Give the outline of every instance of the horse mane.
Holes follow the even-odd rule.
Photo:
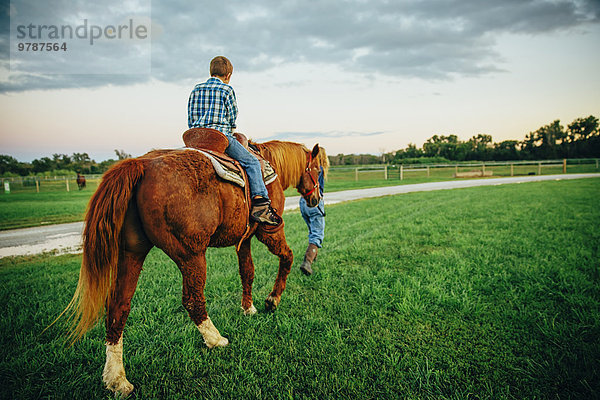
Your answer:
[[[257,147],[260,154],[271,163],[278,175],[283,189],[284,190],[291,186],[296,187],[298,184],[302,173],[306,165],[306,154],[311,151],[303,145],[298,143],[274,140],[263,143],[249,142],[253,145]]]
[[[258,143],[251,141],[249,143],[256,147],[261,155],[270,162],[280,178],[283,190],[291,186],[295,187],[298,185],[302,172],[306,165],[306,154],[312,151],[300,143],[273,140],[263,143]],[[327,180],[327,175],[330,165],[325,149],[320,147],[318,158],[320,163],[324,170],[324,176]]]

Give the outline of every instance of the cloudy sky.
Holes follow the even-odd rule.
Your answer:
[[[138,156],[153,148],[181,147],[181,135],[187,127],[186,103],[193,85],[207,79],[210,59],[216,55],[226,55],[236,68],[231,83],[236,91],[239,106],[238,129],[257,141],[277,139],[324,145],[330,154],[391,152],[413,143],[418,146],[435,134],[457,134],[462,141],[480,133],[492,134],[493,140],[522,139],[528,133],[559,118],[564,126],[581,116],[600,115],[600,4],[598,0],[466,0],[232,1],[214,2],[197,1],[137,0],[97,2],[78,0],[0,0],[0,152],[27,161],[57,153],[85,152],[98,161],[114,157],[114,148]],[[69,42],[69,51],[43,55],[17,51],[17,44],[36,41],[30,36],[16,39],[18,24],[79,26],[84,23],[108,29],[126,20],[149,27],[151,37],[125,43],[101,37],[90,47],[88,38]]]

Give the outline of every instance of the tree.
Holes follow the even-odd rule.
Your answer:
[[[519,142],[516,140],[507,140],[496,144],[494,144],[493,156],[491,157],[495,160],[501,161],[516,160],[520,159],[519,150]]]
[[[16,158],[6,155],[2,154],[1,156],[0,154],[0,174],[5,175],[3,174],[10,173],[21,175],[16,172],[19,170],[19,162]]]
[[[97,164],[93,160],[92,161],[87,153],[73,153],[72,158],[71,156],[73,167],[76,172],[83,173],[91,173],[93,164]]]
[[[443,157],[449,159],[455,159],[456,150],[459,144],[458,137],[455,135],[442,136],[435,135],[429,139],[423,146],[423,152],[425,156],[430,157]]]
[[[55,164],[57,169],[69,170],[73,168],[72,163],[71,157],[65,154],[53,154],[52,158]]]
[[[404,152],[404,157],[402,158],[414,158],[421,157],[423,156],[423,152],[422,150],[417,148],[415,144],[409,143],[408,147],[407,148]]]
[[[400,149],[395,152],[391,153],[389,158],[390,162],[395,163],[402,163],[401,160],[412,158],[416,158],[423,157],[423,152],[421,149],[417,148],[415,144],[410,143],[406,149]]]
[[[492,141],[492,136],[487,134],[479,134],[472,137],[469,141],[471,153],[469,156],[469,159],[474,160],[480,160],[482,161],[491,159],[491,147],[493,146]]]
[[[33,171],[35,173],[39,173],[53,170],[58,169],[57,163],[54,160],[47,157],[44,157],[40,159],[36,159],[32,161]]]
[[[467,141],[460,141],[456,135],[434,135],[423,144],[422,149],[417,148],[415,144],[409,144],[406,149],[397,150],[393,157],[394,162],[399,163],[409,158],[428,158],[443,157],[449,160],[461,161],[466,160],[477,160],[481,161],[494,160],[551,159],[566,157],[600,157],[600,123],[597,117],[590,116],[583,118],[578,118],[568,125],[567,131],[560,123],[559,119],[526,135],[522,141],[508,140],[498,143],[494,143],[490,134],[477,134]]]
[[[568,125],[567,132],[568,142],[574,142],[582,139],[584,140],[591,136],[599,135],[599,119],[593,116],[590,116],[586,118],[579,118],[574,121]]]
[[[119,150],[115,149],[115,152],[118,158],[118,160],[123,160],[129,158],[131,158],[131,155],[127,153],[126,154],[124,150]]]
[[[585,118],[579,118],[568,125],[567,132],[567,137],[566,152],[568,157],[599,157],[600,148],[600,134],[598,117],[590,116]]]
[[[534,132],[537,140],[540,144],[536,152],[538,157],[546,159],[557,158],[562,156],[561,145],[566,136],[564,129],[559,120],[556,120],[551,123],[540,128]]]

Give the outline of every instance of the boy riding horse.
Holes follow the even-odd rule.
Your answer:
[[[248,151],[233,135],[236,127],[236,120],[238,111],[235,93],[233,89],[229,84],[233,70],[232,64],[226,57],[218,56],[213,59],[210,64],[210,77],[206,82],[196,85],[190,95],[188,103],[188,128],[208,128],[215,129],[221,132],[227,137],[229,144],[225,151],[226,154],[238,161],[247,173],[252,201],[252,207],[250,211],[250,219],[256,222],[277,226],[282,222],[281,217],[272,209],[265,184],[263,180],[260,163],[257,158]]]

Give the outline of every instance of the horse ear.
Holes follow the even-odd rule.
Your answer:
[[[317,157],[319,153],[319,147],[318,143],[313,147],[311,156],[313,159]]]

